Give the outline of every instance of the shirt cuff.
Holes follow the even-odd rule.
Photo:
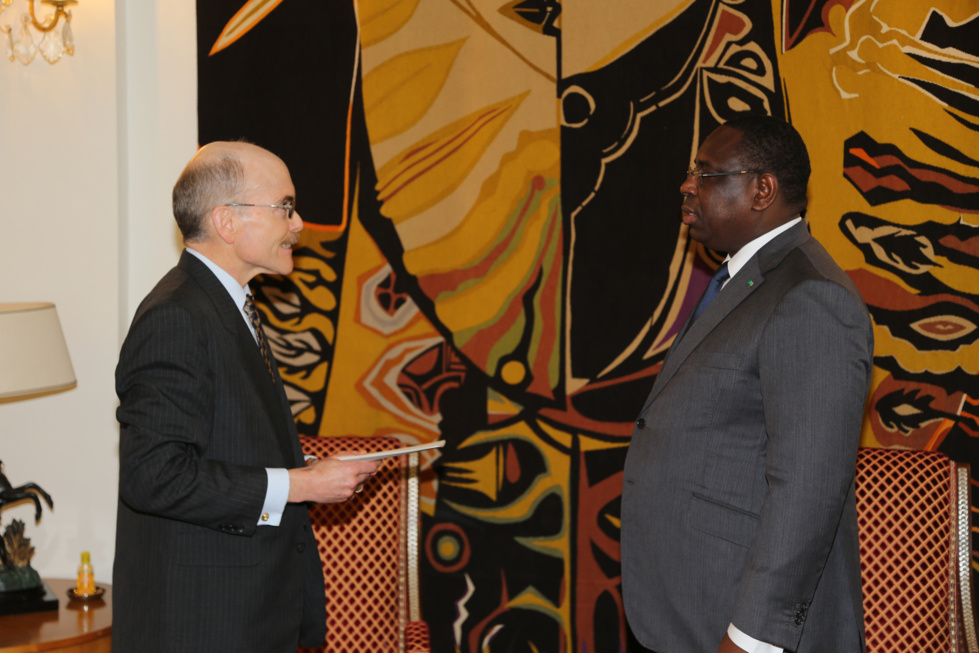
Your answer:
[[[748,653],[783,653],[784,649],[755,639],[742,632],[733,623],[729,625],[727,632],[728,636],[734,644],[743,649]]]
[[[290,486],[288,469],[280,468],[266,468],[268,482],[265,500],[260,518],[257,526],[279,526],[288,499]]]

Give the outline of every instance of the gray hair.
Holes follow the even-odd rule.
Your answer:
[[[185,242],[201,241],[204,237],[207,217],[214,208],[232,201],[243,192],[245,185],[245,175],[244,168],[239,158],[231,153],[223,153],[216,157],[195,157],[185,168],[174,186],[172,193],[173,214]]]

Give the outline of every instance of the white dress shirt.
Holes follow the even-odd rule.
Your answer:
[[[290,486],[289,473],[287,469],[281,468],[266,468],[268,481],[266,495],[261,515],[258,522],[258,526],[278,526],[288,500]],[[258,345],[257,336],[250,320],[244,310],[246,295],[251,293],[248,286],[242,287],[237,282],[230,274],[199,252],[190,247],[185,247],[187,251],[196,257],[210,269],[228,292]]]

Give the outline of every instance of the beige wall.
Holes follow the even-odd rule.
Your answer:
[[[39,58],[26,67],[0,58],[0,301],[53,301],[57,306],[78,382],[76,389],[50,396],[0,405],[0,459],[12,484],[35,481],[54,497],[55,510],[45,510],[40,524],[34,524],[32,506],[9,508],[0,515],[1,526],[22,518],[36,551],[32,566],[47,577],[73,577],[81,550],[90,550],[98,582],[111,582],[118,473],[118,432],[113,374],[122,337],[139,300],[175,261],[179,248],[169,209],[169,190],[184,163],[196,149],[195,3],[191,0],[84,0],[73,8],[76,54],[52,66]],[[25,10],[25,0],[16,0],[7,14]]]

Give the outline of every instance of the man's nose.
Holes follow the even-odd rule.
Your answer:
[[[697,195],[698,188],[695,175],[687,174],[685,181],[681,184],[680,189],[681,194],[685,196]]]

